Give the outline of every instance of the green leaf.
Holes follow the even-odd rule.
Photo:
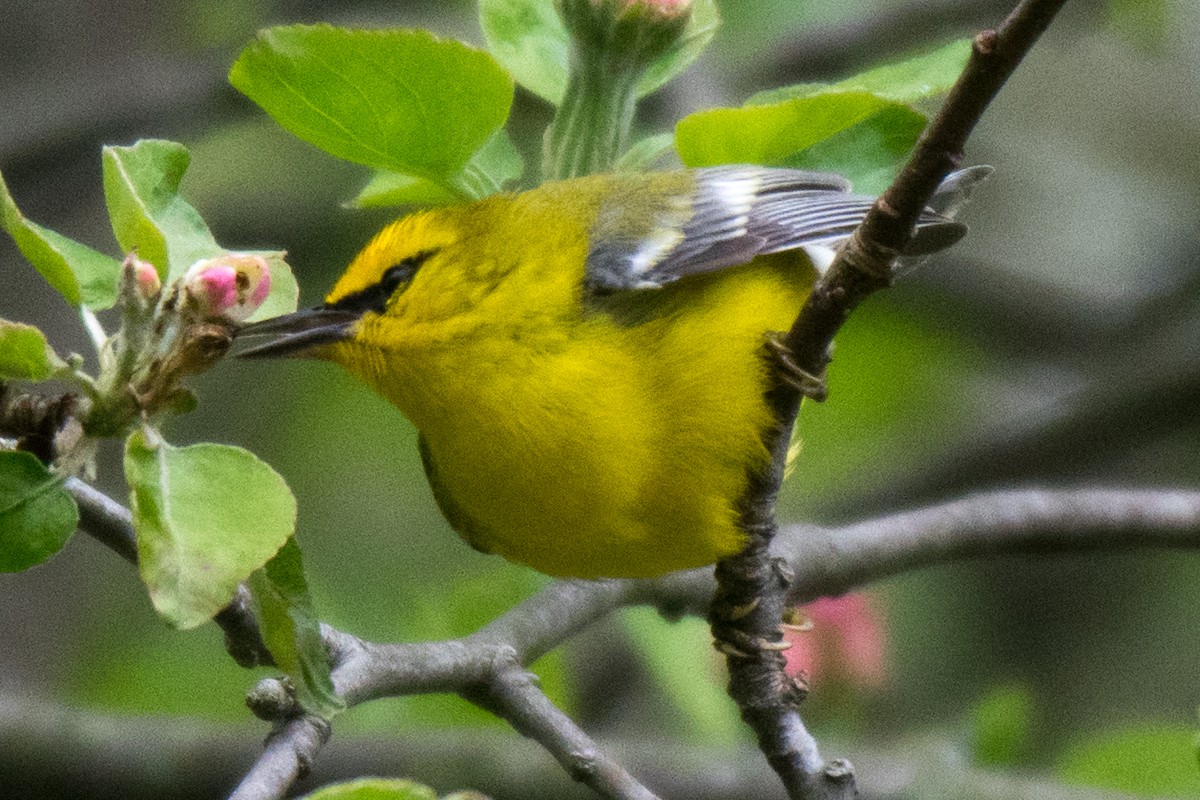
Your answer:
[[[407,780],[373,778],[365,778],[326,786],[300,798],[300,800],[437,800],[437,793],[429,787]]]
[[[94,310],[101,310],[110,307],[115,303],[120,272],[120,264],[117,260],[28,220],[20,211],[0,174],[0,224],[12,238],[23,255],[47,281],[58,292],[72,305],[84,305]]]
[[[949,91],[965,66],[971,52],[971,40],[962,38],[932,52],[900,62],[877,67],[833,84],[809,83],[759,92],[747,100],[747,105],[760,105],[836,91],[869,92],[883,99],[901,103],[911,103],[941,95]]]
[[[375,171],[356,197],[348,202],[351,207],[363,209],[367,208],[390,207],[412,205],[430,207],[448,205],[464,201],[464,197],[440,183],[427,179],[386,171]]]
[[[504,129],[498,129],[471,158],[459,173],[450,177],[450,183],[459,188],[460,192],[470,199],[478,200],[500,191],[508,183],[520,178],[524,170],[523,158]]]
[[[489,49],[521,85],[555,105],[560,104],[567,86],[571,47],[569,35],[551,0],[480,0],[480,21]],[[710,43],[721,22],[715,0],[696,0],[690,20],[679,43],[670,51],[647,69],[638,84],[637,92],[640,97],[651,93],[687,68]]]
[[[59,551],[78,526],[78,508],[70,493],[64,488],[62,478],[53,475],[34,455],[24,452],[0,451],[0,572],[17,572],[41,563]]]
[[[569,36],[552,0],[480,0],[479,7],[481,28],[490,51],[521,85],[551,103],[560,103],[567,84],[570,53]]]
[[[386,171],[377,171],[349,205],[360,208],[412,205],[431,206],[446,205],[472,199],[481,199],[498,191],[508,182],[518,179],[523,172],[524,164],[520,154],[504,129],[499,129],[471,158],[463,168],[443,182],[436,182],[423,178]]]
[[[1140,796],[1192,798],[1200,796],[1200,777],[1197,773],[1195,731],[1188,728],[1150,725],[1142,725],[1125,729],[1100,733],[1067,748],[1059,760],[1057,771],[1062,780],[1074,784],[1091,786],[1124,792]]]
[[[974,708],[972,714],[972,735],[971,748],[974,761],[978,764],[992,766],[1013,766],[1021,764],[1030,751],[1029,733],[1032,725],[1033,705],[1031,694],[1025,686],[1010,685],[993,688]]]
[[[157,611],[177,628],[188,629],[204,623],[230,601],[238,585],[273,556],[294,532],[296,502],[283,479],[256,456],[240,448],[209,443],[175,448],[138,430],[127,439],[125,454],[125,474],[130,487],[134,527],[137,533],[141,575]]]
[[[295,25],[265,29],[241,54],[231,69],[229,80],[291,133],[338,157],[366,165],[444,183],[465,163],[506,120],[513,96],[512,80],[490,55],[452,40],[441,40],[422,30],[347,30],[324,25]]]
[[[215,241],[199,213],[179,195],[179,185],[191,159],[184,145],[164,140],[142,140],[128,147],[107,146],[103,150],[103,174],[105,195],[115,237],[125,252],[137,251],[139,256],[153,264],[164,282],[180,277],[195,261],[220,255],[224,251]]]
[[[643,96],[651,93],[688,68],[701,54],[712,40],[720,26],[721,21],[715,0],[695,0],[692,5],[692,14],[681,38],[671,50],[648,67],[638,84],[638,94]]]
[[[28,325],[0,319],[0,378],[20,379],[35,381],[45,380],[67,366],[52,350],[43,333],[35,327]]]
[[[307,711],[328,720],[345,706],[335,693],[330,673],[329,659],[321,635],[320,624],[313,607],[303,569],[300,550],[294,539],[289,539],[279,551],[264,567],[253,572],[247,582],[252,596],[263,639],[277,666],[291,679],[298,692],[300,704]]]
[[[839,92],[789,100],[773,104],[708,110],[684,117],[676,126],[676,147],[683,162],[692,167],[737,163],[776,165],[786,163],[807,149],[863,122],[887,108],[899,106],[865,92]]]
[[[648,136],[638,141],[622,154],[615,165],[614,171],[621,172],[640,172],[648,170],[659,160],[665,157],[674,145],[674,135],[670,133],[661,133]]]
[[[781,165],[812,170],[837,172],[850,180],[855,191],[864,194],[880,194],[887,188],[904,164],[926,124],[926,117],[906,106],[889,104],[855,124],[781,161]]]

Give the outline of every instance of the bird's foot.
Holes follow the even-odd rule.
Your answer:
[[[820,402],[826,399],[828,390],[824,375],[814,375],[798,365],[791,350],[785,343],[783,332],[771,331],[765,336],[765,345],[775,362],[779,378],[804,396]]]

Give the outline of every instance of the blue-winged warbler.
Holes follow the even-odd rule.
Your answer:
[[[436,499],[450,524],[473,546],[559,577],[639,577],[707,564],[737,552],[742,542],[735,507],[750,474],[769,458],[761,437],[772,419],[763,397],[770,368],[763,337],[790,326],[828,255],[859,223],[872,199],[848,194],[847,182],[835,175],[779,169],[733,166],[662,173],[594,176],[546,184],[534,190],[410,214],[384,228],[352,262],[320,306],[246,327],[241,333],[271,337],[244,356],[303,355],[337,362],[395,404],[419,430],[421,453]],[[982,170],[953,175],[919,224],[908,255],[920,255],[950,245],[966,231],[949,210]]]

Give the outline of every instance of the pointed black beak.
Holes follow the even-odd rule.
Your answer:
[[[349,337],[354,323],[362,316],[360,311],[324,306],[317,306],[244,326],[237,331],[236,338],[239,342],[251,337],[269,337],[264,341],[234,353],[241,358],[270,358],[312,355],[307,351],[316,346],[334,343]]]

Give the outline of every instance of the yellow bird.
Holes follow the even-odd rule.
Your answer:
[[[416,212],[387,226],[355,258],[320,306],[245,327],[238,335],[267,335],[268,341],[240,354],[255,357],[298,355],[335,361],[396,405],[419,430],[421,455],[437,502],[450,524],[473,546],[559,577],[647,577],[715,562],[738,551],[743,541],[735,507],[749,476],[769,459],[761,437],[772,419],[763,398],[770,367],[763,339],[769,332],[789,328],[823,263],[860,221],[872,198],[847,194],[849,184],[839,176],[786,169],[732,166],[674,172],[577,178],[453,207]],[[920,222],[909,255],[929,253],[958,241],[966,229],[951,218],[960,198],[986,167],[952,175]]]

